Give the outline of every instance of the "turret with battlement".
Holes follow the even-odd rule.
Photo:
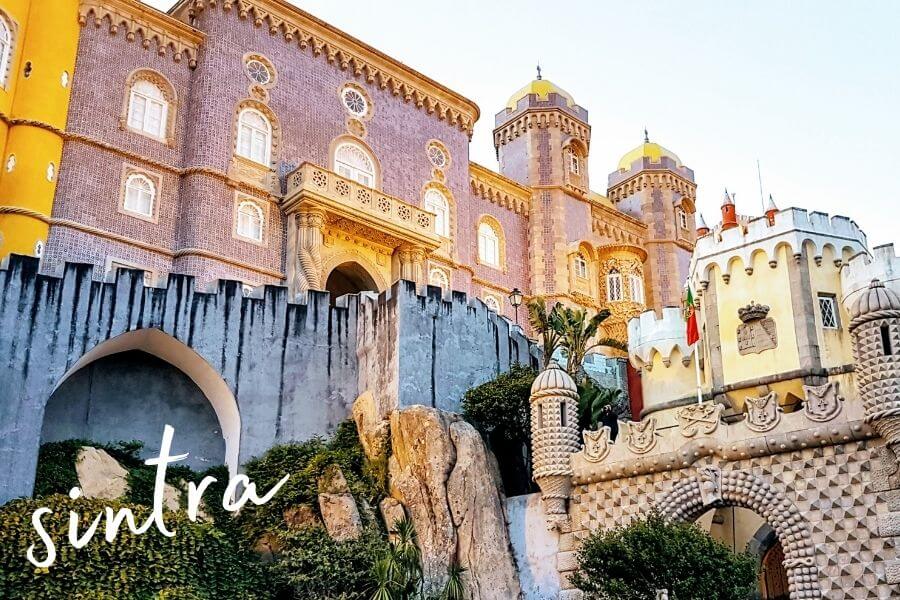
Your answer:
[[[845,261],[841,273],[842,294],[841,300],[846,309],[850,310],[854,303],[869,286],[872,280],[877,279],[887,287],[900,295],[900,259],[893,244],[886,244],[872,248],[871,255],[864,252],[858,254]]]

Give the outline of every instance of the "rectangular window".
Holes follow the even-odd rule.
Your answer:
[[[588,276],[588,272],[587,263],[584,258],[580,256],[576,256],[574,263],[576,276],[585,280]]]
[[[687,216],[685,211],[680,209],[679,208],[678,215],[679,219],[679,223],[682,229],[687,229]]]
[[[134,270],[143,270],[144,272],[143,282],[145,286],[152,286],[154,276],[154,272],[142,266],[134,264],[122,262],[116,260],[110,259],[108,264],[109,264],[107,271],[114,279],[119,269]]]
[[[823,329],[838,329],[838,315],[835,297],[830,295],[820,294],[818,298],[819,305]]]

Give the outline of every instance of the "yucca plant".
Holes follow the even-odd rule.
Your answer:
[[[441,600],[465,600],[465,588],[463,580],[463,576],[467,569],[458,564],[454,563],[448,566],[448,580],[441,595]]]

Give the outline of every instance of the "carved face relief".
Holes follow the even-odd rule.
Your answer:
[[[721,502],[722,498],[721,481],[721,470],[715,466],[708,466],[700,469],[698,475],[700,485],[701,497],[704,505],[707,506]]]
[[[627,445],[630,450],[637,454],[643,454],[648,452],[655,446],[657,434],[656,429],[656,419],[651,417],[644,421],[627,423],[628,432],[627,437]]]
[[[748,427],[753,431],[762,432],[768,431],[774,428],[780,420],[780,415],[779,408],[777,404],[777,395],[774,391],[762,397],[746,397],[745,402],[748,410],[748,414],[746,422]]]
[[[611,431],[610,427],[602,427],[597,431],[583,430],[583,436],[584,444],[583,453],[586,460],[590,462],[599,462],[605,459],[610,450],[610,437]]]
[[[695,404],[681,408],[675,415],[679,423],[682,435],[686,437],[692,437],[699,432],[705,435],[711,434],[717,427],[719,423],[721,413],[724,407],[720,404],[715,404],[706,403],[702,404]]]
[[[803,386],[805,397],[805,411],[808,417],[813,421],[822,422],[830,420],[839,414],[842,404],[843,398],[839,395],[838,388],[838,382],[829,382],[820,386]]]

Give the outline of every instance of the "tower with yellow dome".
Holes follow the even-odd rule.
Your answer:
[[[542,76],[539,68],[537,78],[511,96],[506,105],[495,117],[494,141],[502,175],[532,189],[532,199],[529,220],[529,238],[532,249],[529,256],[532,293],[554,299],[571,298],[568,268],[566,262],[571,244],[590,236],[591,214],[589,195],[589,176],[587,164],[591,133],[587,111],[576,103],[572,95]]]
[[[618,210],[647,224],[645,276],[647,285],[647,306],[658,311],[667,306],[679,306],[681,299],[683,286],[688,277],[691,256],[696,239],[695,214],[696,187],[693,171],[684,165],[677,155],[655,142],[651,142],[645,129],[643,143],[625,154],[619,162],[617,169],[608,176],[608,196]]]
[[[3,151],[0,167],[0,259],[12,253],[41,256],[46,241],[62,152],[69,100],[80,30],[78,19],[79,0],[3,0],[0,4],[0,145]]]

